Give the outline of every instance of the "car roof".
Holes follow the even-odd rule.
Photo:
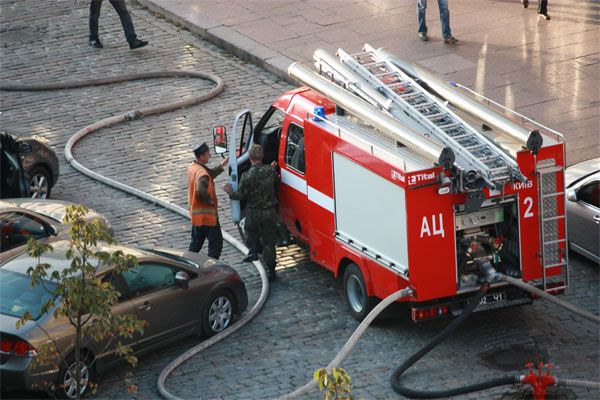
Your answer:
[[[13,209],[17,208],[23,210],[27,210],[47,216],[57,221],[62,223],[62,219],[64,218],[66,207],[73,203],[59,200],[40,199],[22,198],[14,198],[12,199],[6,199],[0,200],[0,210],[5,209]]]
[[[568,188],[569,187],[578,182],[595,173],[596,172],[600,171],[600,157],[581,162],[573,165],[567,168],[565,174],[565,182]]]
[[[47,271],[48,277],[55,271],[61,272],[70,266],[71,260],[67,259],[65,255],[69,248],[69,240],[63,240],[52,243],[53,251],[46,253],[40,257],[39,262],[36,258],[30,257],[26,251],[9,261],[1,268],[26,275],[28,269],[38,264],[46,264],[51,265]],[[113,252],[120,250],[129,255],[132,255],[139,259],[154,257],[160,258],[159,256],[155,256],[139,249],[117,245],[110,245],[106,243],[99,243],[97,249],[99,251]],[[100,272],[110,269],[110,266],[104,266],[97,271]],[[91,260],[93,266],[96,260]]]

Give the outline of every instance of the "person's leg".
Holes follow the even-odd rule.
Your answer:
[[[538,14],[540,14],[546,16],[548,15],[547,6],[547,0],[539,0],[538,9]]]
[[[206,238],[205,232],[201,226],[192,226],[191,235],[191,242],[189,246],[189,251],[194,252],[199,252],[201,249]]]
[[[448,39],[452,36],[451,32],[450,23],[450,15],[448,7],[448,0],[438,0],[439,9],[441,26],[442,31],[442,35],[444,39]]]
[[[427,0],[417,0],[417,5],[418,27],[418,32],[427,34],[426,17]]]
[[[263,216],[260,227],[261,233],[261,239],[263,246],[263,259],[267,267],[270,276],[274,278],[276,275],[275,269],[276,265],[276,251],[277,229],[275,223],[275,215],[274,212],[271,214],[267,214]]]
[[[89,38],[90,42],[99,39],[98,34],[98,23],[102,4],[102,0],[92,0],[90,3],[90,8],[89,23],[90,33]]]
[[[126,6],[125,0],[110,0],[111,5],[113,6],[117,13],[121,21],[125,36],[127,41],[131,43],[137,39],[137,38],[131,18]]]
[[[223,246],[223,239],[221,229],[219,223],[215,226],[205,227],[207,231],[208,243],[208,256],[218,260],[221,254]]]
[[[246,219],[244,228],[246,237],[246,242],[249,249],[248,257],[244,258],[245,261],[254,261],[258,259],[258,250],[261,246],[260,241],[260,235],[259,226],[257,218],[255,214],[252,210],[247,210],[246,215]]]

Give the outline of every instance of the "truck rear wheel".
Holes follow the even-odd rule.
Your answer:
[[[362,274],[359,268],[356,264],[353,263],[348,265],[344,273],[343,279],[344,289],[346,300],[350,310],[351,315],[357,320],[362,321],[374,307],[376,303],[375,299],[367,295],[366,285]]]

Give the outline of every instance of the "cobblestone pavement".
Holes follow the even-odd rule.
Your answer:
[[[145,50],[129,51],[117,17],[108,3],[104,6],[100,22],[100,35],[106,48],[96,51],[87,46],[87,1],[0,1],[0,77],[3,82],[47,82],[164,69],[191,69],[211,71],[223,77],[228,87],[219,97],[194,108],[130,122],[92,134],[75,147],[75,157],[89,168],[185,207],[185,169],[191,159],[190,146],[199,138],[209,139],[211,126],[230,123],[237,110],[247,107],[261,113],[276,96],[291,86],[256,66],[244,63],[222,50],[144,10],[130,7],[138,35],[151,43]],[[294,246],[279,251],[278,260],[281,280],[274,284],[263,311],[248,326],[185,363],[167,381],[167,389],[184,398],[263,399],[285,394],[312,378],[312,370],[328,364],[358,324],[347,312],[339,285],[325,269],[307,261],[303,252]],[[207,90],[211,84],[193,79],[166,79],[64,91],[28,93],[0,93],[0,123],[3,129],[35,134],[48,138],[61,157],[61,175],[52,197],[86,204],[110,217],[118,240],[124,244],[187,247],[189,227],[187,219],[88,179],[65,163],[63,145],[73,133],[90,123],[125,110],[174,101]],[[472,316],[461,329],[410,370],[406,379],[417,388],[446,388],[521,371],[524,363],[540,355],[559,366],[558,377],[599,380],[599,327],[541,301],[532,305]],[[388,382],[392,369],[432,338],[448,323],[442,321],[414,324],[398,311],[371,327],[343,365],[352,378],[354,396],[369,399],[396,398]],[[140,389],[137,394],[127,394],[120,370],[101,377],[98,398],[158,398],[155,382],[164,365],[200,340],[191,337],[143,357],[133,376]],[[598,267],[579,258],[572,257],[572,286],[564,298],[598,314]],[[223,259],[239,270],[249,287],[251,305],[255,302],[260,291],[258,275],[251,265],[239,263],[240,254],[226,243]],[[458,397],[462,399],[497,398],[526,398],[522,388],[503,387],[489,391]],[[557,398],[598,399],[598,392],[568,389],[557,392]],[[232,234],[237,233],[229,221],[224,193],[220,191],[222,226]],[[222,175],[217,181],[220,188],[226,179]],[[315,391],[304,398],[318,398]]]

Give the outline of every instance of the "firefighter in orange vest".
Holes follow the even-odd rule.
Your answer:
[[[218,202],[213,179],[223,171],[228,162],[228,156],[220,163],[220,165],[212,169],[206,166],[211,157],[210,149],[206,143],[202,142],[194,146],[194,153],[196,160],[191,163],[188,168],[188,201],[190,214],[192,225],[191,238],[191,242],[189,246],[189,251],[196,252],[200,251],[206,239],[208,239],[208,256],[217,259],[220,257],[223,245],[223,240],[218,218]]]

